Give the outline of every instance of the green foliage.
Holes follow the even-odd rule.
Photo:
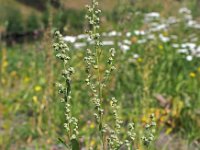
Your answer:
[[[47,8],[46,5],[47,7],[47,3],[49,3],[56,8],[58,8],[60,5],[60,0],[16,0],[27,5],[29,5],[38,9],[42,11]]]
[[[6,32],[11,33],[23,33],[24,29],[24,23],[21,12],[18,10],[12,10],[14,11],[10,12],[7,18]]]
[[[79,150],[80,149],[78,141],[76,139],[72,139],[71,142],[72,146],[72,150]]]
[[[192,1],[188,2],[189,4],[189,8],[190,8],[192,12],[195,17],[199,17],[200,13],[199,7],[200,9],[200,1],[198,0],[190,0]]]
[[[18,1],[27,5],[29,5],[38,9],[41,10],[46,8],[46,3],[47,5],[48,0],[18,0]]]
[[[68,18],[68,23],[71,25],[69,26],[75,29],[75,30],[79,30],[82,31],[84,26],[85,18],[84,19],[85,15],[85,11],[83,10],[81,11],[67,10],[63,13],[65,13],[67,18]]]
[[[179,136],[181,140],[190,145],[195,145],[199,149],[198,143],[200,136],[199,130],[200,126],[199,116],[200,98],[200,65],[199,58],[192,54],[193,58],[190,62],[184,59],[189,54],[179,54],[172,44],[176,43],[181,44],[188,41],[192,41],[193,37],[199,39],[199,30],[192,29],[187,27],[185,22],[179,17],[180,22],[169,27],[168,32],[164,31],[158,32],[154,34],[156,39],[150,40],[144,44],[139,44],[138,41],[147,35],[141,36],[134,35],[134,30],[145,30],[149,27],[143,24],[144,13],[134,16],[138,10],[137,6],[131,10],[126,6],[122,6],[124,10],[116,9],[113,15],[113,21],[110,14],[112,24],[123,36],[110,38],[115,42],[113,50],[110,46],[98,47],[102,50],[95,51],[98,45],[88,45],[88,39],[82,39],[76,42],[85,42],[87,47],[75,49],[75,43],[68,44],[69,51],[64,55],[66,44],[61,38],[55,42],[59,44],[54,45],[60,54],[57,56],[61,63],[54,62],[54,57],[49,54],[51,48],[43,47],[43,45],[51,45],[51,42],[37,42],[14,46],[5,48],[3,44],[0,44],[0,149],[60,149],[64,148],[68,149],[72,148],[77,149],[83,148],[88,149],[92,147],[97,150],[102,148],[102,140],[112,149],[130,149],[133,142],[138,149],[169,149],[164,146],[165,144],[172,145],[175,141],[177,145],[181,144],[174,137]],[[153,138],[152,134],[154,130],[155,121],[156,122],[158,135],[164,135],[172,140],[169,142],[161,139],[161,147],[157,148],[159,141],[159,137],[156,143],[149,144]],[[67,24],[58,23],[54,20],[54,25],[63,29],[66,24],[69,27],[69,32],[73,32],[68,17],[62,17],[66,14],[61,11],[58,21],[61,19]],[[130,50],[126,51],[121,51],[121,47],[118,46],[118,41],[122,43],[125,38],[131,41]],[[78,120],[79,132],[76,139],[72,136],[66,137],[69,125],[71,131],[77,130],[77,120],[71,117],[75,115]],[[157,38],[161,34],[170,37],[175,34],[178,38],[165,43],[161,41]],[[98,29],[98,26],[92,28],[94,24],[97,25],[89,14],[87,18],[90,23],[88,29]],[[151,1],[142,1],[139,10],[145,11]],[[61,94],[57,94],[55,89],[56,81],[63,84],[60,90]],[[96,32],[89,32],[92,38],[98,39],[101,34]],[[70,104],[64,105],[58,101],[61,97],[63,101],[71,102]],[[103,37],[95,43],[101,45],[101,39],[106,40],[111,37]],[[128,30],[132,33],[129,38],[124,35]],[[69,72],[73,72],[72,66],[76,71],[69,79]],[[99,91],[102,91],[101,103],[96,97],[99,98]],[[153,113],[155,114],[155,120],[147,117]],[[45,18],[47,27],[49,25],[49,17]],[[100,73],[100,80],[106,82],[98,82],[98,70]],[[194,8],[193,0],[188,6]],[[130,15],[132,16],[130,20],[123,19]],[[63,60],[68,60],[68,63],[63,66]],[[98,66],[96,56],[98,54],[99,65]],[[60,136],[59,143],[55,139]],[[164,15],[161,20],[165,20]],[[136,58],[134,54],[139,54]],[[100,83],[102,88],[98,88]],[[147,147],[143,148],[144,143]],[[198,39],[196,44],[199,45]],[[100,116],[104,119],[100,120]],[[121,20],[124,20],[123,25]],[[180,147],[174,149],[181,149]]]
[[[44,28],[47,28],[49,24],[50,19],[49,21],[50,18],[50,14],[49,9],[46,9],[43,14],[42,17],[42,22],[44,26]]]
[[[29,31],[34,31],[40,29],[40,24],[37,16],[33,13],[32,13],[28,18],[26,26],[26,30]]]
[[[84,27],[84,24],[85,20],[84,22],[85,11],[81,10],[76,11],[78,10],[69,9],[65,10],[59,9],[54,18],[54,26],[59,30],[62,32],[66,26],[69,26],[70,30],[78,32],[82,31]]]
[[[68,16],[64,13],[64,11],[60,9],[59,9],[54,18],[54,22],[53,20],[54,24],[54,25],[59,31],[63,32],[64,29],[67,24],[68,17],[67,19]]]

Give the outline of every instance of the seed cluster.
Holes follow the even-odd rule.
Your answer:
[[[156,124],[154,114],[151,114],[150,117],[151,120],[149,124],[146,124],[145,129],[145,134],[142,138],[143,144],[148,147],[153,140],[154,140],[154,136]]]
[[[98,3],[96,0],[92,0],[92,6],[87,5],[88,12],[86,16],[87,21],[88,19],[90,29],[87,32],[91,40],[94,41],[94,50],[87,49],[87,53],[85,58],[84,59],[85,63],[86,61],[86,69],[87,77],[85,81],[87,85],[90,89],[92,93],[92,102],[94,103],[96,112],[94,114],[97,123],[102,126],[102,118],[104,110],[103,109],[101,105],[102,99],[102,86],[99,67],[100,64],[99,63],[101,51],[101,48],[102,44],[100,40],[99,26],[100,20],[99,15],[101,12],[102,11],[97,8],[98,7]]]
[[[110,105],[111,103],[112,113],[114,117],[115,123],[114,129],[110,131],[110,137],[108,139],[108,144],[110,149],[113,150],[118,149],[123,143],[119,138],[120,131],[121,127],[122,122],[123,123],[120,119],[118,114],[118,110],[119,108],[117,103],[118,101],[113,97],[111,100]]]
[[[71,94],[71,77],[75,72],[74,68],[68,65],[68,63],[71,59],[68,53],[69,53],[69,48],[66,43],[65,43],[61,34],[59,33],[61,32],[56,31],[55,33],[54,44],[53,46],[56,53],[56,57],[61,61],[63,65],[63,69],[61,73],[62,77],[63,77],[64,81],[63,83],[58,83],[56,84],[59,90],[59,94],[61,95],[61,102],[65,103],[65,113],[66,121],[64,124],[65,129],[68,134],[68,138],[71,139],[76,139],[78,134],[78,120],[74,117],[72,117],[71,113],[71,109],[70,100],[72,99]]]
[[[106,68],[103,72],[100,68],[101,63],[100,63],[102,51],[102,45],[101,38],[99,30],[100,26],[100,20],[99,16],[101,12],[98,8],[98,4],[97,0],[92,0],[92,6],[87,6],[88,12],[86,18],[89,24],[89,28],[87,32],[91,40],[94,44],[92,48],[86,50],[86,54],[84,58],[85,64],[85,69],[87,76],[85,80],[86,84],[88,88],[91,93],[91,97],[90,97],[95,109],[94,114],[96,123],[97,123],[102,146],[101,146],[103,150],[109,149],[110,150],[115,150],[120,149],[120,147],[126,146],[128,150],[132,149],[131,146],[133,147],[136,136],[134,123],[128,123],[128,130],[126,135],[122,137],[122,128],[123,122],[120,118],[119,111],[119,105],[117,100],[113,97],[110,102],[110,106],[113,120],[113,124],[108,125],[104,118],[105,113],[103,107],[103,100],[107,99],[103,93],[110,77],[113,71],[116,69],[114,65],[115,55],[116,52],[114,48],[110,48]],[[62,83],[57,83],[61,97],[61,101],[65,103],[65,112],[66,122],[63,124],[68,134],[68,137],[70,140],[77,139],[78,131],[78,120],[72,116],[71,111],[71,107],[70,102],[72,98],[71,95],[71,87],[72,77],[75,72],[74,68],[69,63],[71,59],[69,47],[67,45],[64,41],[62,35],[58,32],[55,33],[54,48],[56,52],[56,57],[61,61],[63,65],[63,69],[61,74],[64,79]],[[156,124],[154,120],[154,115],[151,115],[151,123],[146,125],[145,132],[145,136],[142,138],[144,145],[149,146],[151,142],[154,138],[153,133],[154,128]]]
[[[114,60],[115,54],[116,52],[114,48],[111,48],[109,51],[110,55],[107,61],[108,65],[108,67],[105,72],[102,84],[103,88],[104,86],[105,88],[108,83],[108,80],[111,75],[111,74],[115,69],[116,71],[116,67],[114,65]]]

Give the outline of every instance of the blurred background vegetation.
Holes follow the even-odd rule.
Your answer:
[[[63,124],[64,120],[63,115],[64,111],[57,95],[55,83],[59,78],[57,73],[60,67],[55,61],[52,48],[52,34],[55,30],[59,30],[64,35],[72,35],[74,36],[85,33],[87,26],[85,19],[85,5],[90,3],[90,0],[0,0],[0,83],[0,149],[4,150],[39,149],[53,149],[51,150],[64,149],[56,139],[64,134]],[[184,60],[182,55],[176,54],[169,43],[163,43],[158,40],[140,45],[136,43],[138,37],[132,36],[128,38],[131,42],[131,50],[126,53],[118,51],[116,64],[118,70],[111,81],[111,84],[106,93],[115,96],[120,102],[122,118],[126,121],[133,120],[143,125],[147,120],[147,116],[152,113],[156,114],[158,126],[158,130],[156,143],[153,149],[159,149],[163,148],[163,143],[167,145],[164,148],[171,150],[198,150],[200,146],[200,65],[199,57],[189,62]],[[146,29],[143,20],[142,14],[152,12],[159,12],[163,18],[172,16],[179,17],[178,10],[182,7],[186,7],[190,9],[195,20],[200,21],[200,0],[99,0],[100,6],[103,11],[101,15],[101,27],[102,32],[108,32],[112,30],[120,31],[122,34],[130,31]],[[73,94],[74,102],[73,113],[79,117],[81,133],[80,143],[84,146],[87,145],[95,145],[95,127],[92,116],[90,116],[93,107],[88,103],[88,95],[82,82],[84,82],[84,63],[79,61],[85,56],[84,51],[80,51],[72,50],[71,55],[75,56],[73,59],[73,64],[79,71],[76,75],[73,87]],[[166,36],[175,34],[179,36],[178,43],[185,42],[193,33],[200,39],[200,32],[192,29],[190,30],[180,23],[178,26],[166,32],[162,33]],[[133,59],[133,53],[137,53],[141,56],[134,62],[128,60]],[[121,41],[120,37],[115,37],[114,41]],[[138,130],[140,133],[142,126],[138,125]],[[73,44],[69,44],[71,49],[74,49]],[[116,50],[120,48],[115,44]],[[200,44],[199,39],[196,44]],[[103,58],[104,63],[107,58]]]
[[[38,30],[44,30],[47,26],[48,23],[51,19],[52,27],[66,33],[71,34],[75,34],[80,33],[84,30],[85,20],[84,16],[85,14],[85,5],[89,3],[89,0],[77,0],[73,1],[67,0],[1,0],[0,11],[0,32],[6,34],[21,34],[31,32]],[[134,9],[140,11],[145,12],[158,11],[165,15],[172,15],[177,13],[176,9],[182,5],[188,6],[192,11],[194,16],[198,16],[200,10],[199,9],[200,2],[197,0],[193,0],[189,1],[185,0],[168,0],[163,2],[158,0],[154,0],[152,5],[151,2],[146,2],[142,3],[141,0],[130,0],[130,3],[123,0],[111,0],[107,1],[105,0],[101,0],[100,3],[103,10],[103,21],[107,23],[101,23],[107,29],[113,29],[113,23],[116,23],[120,14],[116,13],[121,13],[119,10],[123,3],[134,6]]]

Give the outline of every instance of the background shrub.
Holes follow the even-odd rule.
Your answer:
[[[26,30],[30,32],[36,30],[40,29],[40,24],[37,17],[33,12],[28,18],[26,27],[27,29]]]
[[[54,18],[54,27],[55,27],[62,32],[64,31],[65,26],[70,26],[70,32],[73,32],[73,30],[80,32],[83,31],[84,25],[85,20],[84,22],[85,11],[81,10],[78,11],[76,10],[71,9],[65,10],[60,9],[56,14]]]
[[[20,33],[24,32],[24,27],[22,15],[20,11],[18,10],[12,10],[14,11],[10,11],[12,12],[8,15],[6,28],[6,32],[11,33]]]

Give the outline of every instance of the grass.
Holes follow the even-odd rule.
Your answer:
[[[192,144],[196,144],[199,149],[199,129],[200,125],[199,118],[200,97],[199,93],[200,87],[200,68],[199,57],[194,57],[190,62],[185,59],[187,55],[178,53],[176,49],[172,47],[173,42],[181,44],[190,41],[190,34],[200,39],[198,30],[185,27],[183,23],[179,23],[166,31],[161,31],[155,34],[157,38],[161,33],[167,37],[175,34],[179,38],[168,42],[163,42],[158,38],[141,45],[136,42],[144,37],[132,34],[131,37],[122,36],[114,38],[116,53],[115,63],[117,70],[111,79],[108,87],[104,92],[109,97],[115,96],[118,101],[120,108],[119,115],[125,122],[136,122],[136,128],[137,134],[142,134],[142,129],[148,121],[148,117],[151,113],[155,114],[156,121],[158,125],[157,132],[158,141],[161,133],[163,133],[170,137],[177,136],[182,140]],[[65,131],[62,124],[66,120],[63,116],[65,111],[62,105],[59,101],[59,96],[56,91],[55,82],[61,80],[59,73],[62,66],[55,61],[51,48],[51,39],[47,38],[30,44],[22,45],[15,45],[11,47],[0,45],[0,58],[1,63],[0,90],[0,149],[49,149],[55,147],[59,147],[58,137],[65,137]],[[93,106],[89,101],[88,91],[84,83],[87,76],[85,72],[84,64],[85,48],[75,49],[73,43],[69,44],[71,51],[72,60],[70,64],[77,70],[73,78],[72,95],[73,99],[71,113],[79,119],[80,135],[80,145],[85,146],[86,145],[95,146],[98,142],[97,137],[95,133],[97,124],[91,114],[93,114]],[[134,18],[133,22],[125,23],[124,29],[131,32],[140,28],[144,29],[148,28],[142,22],[142,16]],[[118,41],[123,41],[124,38],[131,41],[130,50],[124,52],[117,44]],[[105,46],[102,56],[102,62],[106,62],[109,52],[110,46]],[[107,113],[110,114],[109,109],[109,100],[106,99],[103,106]],[[109,115],[104,120],[112,121],[112,115]],[[105,69],[106,65],[100,65],[100,72]],[[133,57],[136,53],[140,57]],[[132,24],[139,24],[133,27]],[[196,45],[200,44],[197,40]]]

